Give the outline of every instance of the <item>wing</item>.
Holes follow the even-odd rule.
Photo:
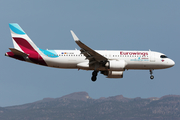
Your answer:
[[[74,40],[78,45],[81,49],[80,48],[81,54],[83,54],[86,58],[87,59],[89,60],[89,64],[93,64],[97,62],[100,62],[98,63],[102,62],[106,62],[108,59],[97,52],[84,44],[84,42],[83,44],[71,29],[71,33],[74,39]]]

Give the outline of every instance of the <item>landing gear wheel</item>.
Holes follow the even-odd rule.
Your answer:
[[[98,71],[97,73],[97,71],[93,71],[92,75],[95,76],[97,76]]]
[[[154,76],[152,75],[151,74],[150,79],[154,79]]]
[[[97,77],[98,71],[94,71],[93,70],[91,79],[94,83],[96,81]]]
[[[154,79],[154,76],[152,74],[153,74],[153,70],[150,69],[150,76],[151,74],[150,78],[150,79]]]
[[[94,82],[96,81],[97,77],[96,76],[92,76],[91,80]]]

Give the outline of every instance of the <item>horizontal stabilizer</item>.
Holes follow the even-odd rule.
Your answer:
[[[28,56],[28,55],[14,48],[9,48],[14,54],[15,55],[24,56]]]

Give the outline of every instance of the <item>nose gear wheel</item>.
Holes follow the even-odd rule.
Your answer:
[[[150,70],[150,76],[151,74],[150,78],[150,79],[154,79],[154,76],[152,74],[153,74],[153,70]]]

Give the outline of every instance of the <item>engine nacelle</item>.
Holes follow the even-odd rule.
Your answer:
[[[117,60],[119,61],[111,60],[113,61],[109,61],[105,64],[106,68],[107,66],[109,70],[112,71],[124,71],[125,70],[126,62],[123,60]]]
[[[123,71],[101,71],[101,74],[103,74],[107,76],[107,78],[123,78]]]

